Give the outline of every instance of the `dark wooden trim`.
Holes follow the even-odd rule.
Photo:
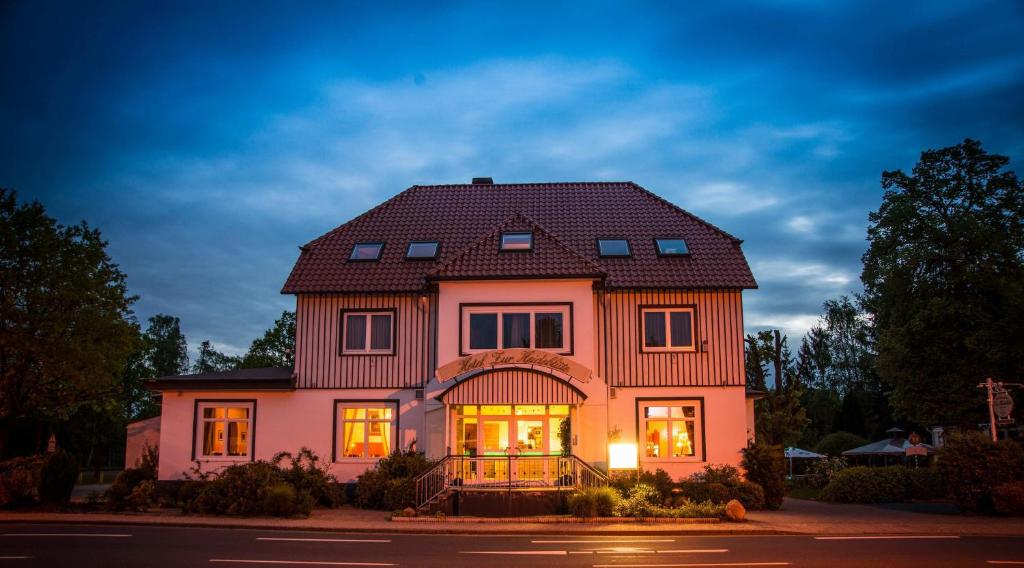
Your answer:
[[[624,237],[603,236],[595,238],[595,245],[597,249],[598,257],[603,258],[629,258],[633,257],[632,246],[628,238]],[[627,246],[627,253],[624,255],[606,255],[601,253],[600,240],[621,240],[626,242]]]
[[[690,245],[687,239],[683,237],[669,237],[653,237],[652,240],[657,256],[661,258],[681,258],[690,257],[692,253],[690,249]],[[680,254],[662,254],[657,242],[659,240],[681,240],[686,244],[687,252]]]
[[[379,262],[383,257],[384,250],[386,247],[386,242],[382,241],[363,241],[354,243],[346,262]],[[377,257],[372,259],[356,259],[352,258],[352,255],[355,250],[355,248],[361,245],[379,245],[381,246]]]
[[[196,443],[198,432],[198,408],[201,403],[252,403],[252,415],[250,418],[251,429],[250,436],[250,448],[249,462],[255,461],[256,447],[256,428],[257,406],[257,399],[194,399],[191,460],[196,462]]]
[[[643,457],[639,455],[641,434],[639,427],[640,420],[639,415],[639,408],[641,403],[660,402],[677,402],[698,401],[700,405],[701,437],[701,449],[700,462],[706,463],[707,448],[706,445],[706,430],[707,430],[705,417],[706,411],[705,397],[635,397],[635,439],[637,440],[638,454],[638,461],[643,461]],[[647,458],[653,461],[657,461],[663,458]],[[680,458],[668,458],[669,460]]]
[[[332,463],[339,463],[337,459],[337,446],[338,408],[340,404],[357,404],[362,403],[391,404],[395,404],[394,421],[395,430],[393,438],[396,449],[400,449],[398,438],[400,434],[400,417],[401,399],[333,399],[332,442]]]
[[[337,351],[338,356],[346,357],[361,356],[395,356],[397,351],[398,327],[398,308],[392,307],[390,308],[341,308],[339,311],[339,339]],[[390,313],[392,316],[392,327],[391,347],[390,352],[385,353],[379,352],[366,352],[347,353],[344,351],[345,337],[345,316],[352,313],[359,314],[373,314]],[[368,334],[366,340],[368,345],[372,339]]]
[[[550,301],[548,302],[505,302],[459,303],[458,320],[458,351],[460,357],[470,355],[465,350],[463,344],[463,316],[465,308],[484,307],[493,307],[498,308],[502,307],[559,306],[568,306],[568,314],[569,318],[568,327],[568,351],[553,351],[549,349],[530,348],[540,351],[547,351],[564,356],[572,356],[574,352],[574,302],[556,302]],[[496,350],[503,349],[497,345]],[[531,326],[535,325],[531,320]],[[499,317],[498,326],[501,322]]]
[[[638,334],[638,352],[642,354],[678,354],[701,353],[698,322],[698,310],[696,304],[637,304]],[[666,315],[666,348],[653,348],[658,351],[645,350],[645,337],[644,321],[643,314],[644,310],[659,310],[688,309],[692,312],[691,330],[692,348],[671,348],[671,339],[668,327],[670,324]]]
[[[219,391],[231,390],[254,391],[291,391],[296,389],[293,379],[278,379],[253,379],[239,380],[227,379],[219,380],[215,379],[167,380],[151,380],[146,383],[146,388],[152,391],[172,391],[176,390],[189,391],[208,391],[212,390]]]

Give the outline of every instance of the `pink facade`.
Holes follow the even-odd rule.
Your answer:
[[[394,243],[399,225],[386,224],[398,205],[375,209],[372,215],[307,245],[285,291],[296,294],[297,328],[295,369],[270,369],[159,379],[153,387],[163,393],[160,432],[160,479],[180,478],[193,468],[207,470],[307,447],[329,462],[334,475],[349,482],[389,452],[412,447],[432,457],[463,456],[482,460],[457,475],[483,482],[516,476],[538,483],[550,481],[550,472],[524,467],[511,473],[485,459],[507,455],[540,456],[568,453],[599,469],[609,468],[609,442],[634,444],[642,468],[665,470],[678,479],[711,464],[739,464],[741,450],[753,436],[753,404],[746,394],[743,363],[742,289],[753,283],[741,254],[701,271],[694,271],[702,248],[737,247],[739,242],[676,209],[669,209],[634,186],[625,186],[655,221],[662,215],[665,237],[684,237],[683,254],[646,251],[659,244],[654,238],[629,241],[629,254],[610,260],[589,249],[598,241],[558,232],[558,226],[537,224],[518,212],[494,226],[480,224],[457,245],[441,240],[437,259],[425,261],[401,257],[406,245],[440,233],[427,226]],[[329,274],[317,254],[346,230],[365,233],[338,247],[345,272]],[[504,253],[506,235],[527,240],[531,248]],[[716,270],[722,272],[721,285],[686,285]],[[635,217],[623,217],[622,226],[592,230],[627,236]],[[422,289],[397,284],[413,270],[422,272]],[[636,261],[636,284],[610,287],[612,275],[625,284]],[[678,286],[670,286],[675,267],[679,267]],[[661,285],[645,287],[643,278]]]

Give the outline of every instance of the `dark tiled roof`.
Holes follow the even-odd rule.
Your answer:
[[[156,391],[182,389],[229,390],[235,389],[258,390],[290,390],[293,386],[293,367],[267,367],[259,368],[240,369],[228,371],[161,377],[149,380],[147,384],[150,390]]]
[[[757,286],[736,238],[630,182],[563,183],[414,186],[302,247],[302,252],[283,288],[282,293],[419,291],[431,279],[507,276],[511,278],[595,275],[612,288],[752,288]],[[535,239],[546,246],[531,253],[500,253],[497,244],[502,225],[515,222],[536,226]],[[437,262],[405,260],[407,243],[416,240],[437,240],[441,243]],[[603,258],[598,255],[597,239],[603,237],[629,238],[633,256],[626,258]],[[354,242],[386,241],[380,262],[351,262],[347,260]],[[684,237],[691,253],[682,257],[658,257],[653,240],[657,237]],[[515,260],[515,255],[541,255],[530,260]],[[581,275],[577,269],[588,267]]]

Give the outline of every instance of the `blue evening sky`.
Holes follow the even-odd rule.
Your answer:
[[[109,238],[111,254],[128,275],[140,320],[160,311],[179,316],[193,349],[203,338],[230,352],[241,351],[295,300],[278,294],[301,245],[413,184],[468,182],[472,176],[492,176],[497,181],[633,180],[740,237],[761,289],[746,294],[747,331],[776,326],[798,336],[814,322],[823,300],[858,289],[867,215],[880,204],[882,170],[912,167],[920,151],[978,137],[989,151],[1009,155],[1019,172],[1024,154],[1024,4],[1017,2],[752,2],[706,9],[690,2],[664,3],[299,3],[67,2],[9,1],[0,5],[0,183],[42,203],[63,223],[87,220]]]

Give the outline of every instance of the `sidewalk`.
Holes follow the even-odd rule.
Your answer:
[[[651,534],[703,535],[722,534],[894,535],[921,534],[935,535],[1024,536],[1024,518],[973,517],[954,514],[940,514],[861,505],[837,505],[788,498],[782,511],[752,511],[745,523],[689,524],[673,524],[626,522],[606,524],[574,523],[484,522],[475,523],[443,522],[390,522],[389,513],[344,507],[332,510],[317,510],[307,519],[243,518],[185,515],[172,511],[156,511],[148,513],[80,513],[0,512],[0,523],[35,522],[109,524],[143,524],[206,527],[229,527],[284,530],[323,530],[345,532],[403,533],[518,534],[608,535]]]

